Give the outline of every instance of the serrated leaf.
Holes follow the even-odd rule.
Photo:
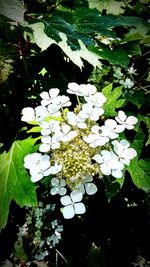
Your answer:
[[[105,112],[104,115],[107,116],[115,116],[117,115],[117,111],[116,113],[115,109],[118,108],[122,107],[125,103],[126,100],[124,99],[119,99],[119,98],[122,94],[122,86],[117,87],[114,89],[112,88],[112,84],[109,84],[109,85],[104,88],[103,88],[102,92],[105,96],[107,99],[108,100],[104,103],[103,107]]]
[[[137,157],[139,158],[140,155],[142,151],[144,143],[145,135],[141,129],[139,129],[135,136],[133,141],[132,146],[137,152]]]
[[[1,0],[0,5],[0,14],[1,14],[14,21],[19,22],[23,22],[24,20],[24,15],[25,9],[23,5],[23,2],[19,0]]]
[[[10,149],[7,153],[5,152],[0,155],[0,185],[1,183],[0,190],[0,229],[5,227],[7,221],[9,210],[9,206],[12,199],[16,201],[16,203],[22,207],[26,205],[29,206],[35,206],[37,203],[36,198],[35,185],[31,181],[29,175],[24,167],[23,162],[24,156],[31,152],[34,144],[35,144],[36,139],[29,138],[22,141],[15,141],[12,145]]]
[[[142,159],[138,161],[136,157],[135,159],[132,160],[130,164],[126,169],[130,174],[133,182],[138,188],[144,190],[146,192],[150,192],[150,171],[149,167],[150,165],[150,161],[146,161]]]

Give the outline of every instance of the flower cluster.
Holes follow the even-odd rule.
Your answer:
[[[72,218],[76,214],[84,214],[86,209],[82,199],[84,194],[92,195],[97,192],[97,188],[93,180],[95,176],[101,178],[107,175],[111,175],[116,178],[122,178],[124,169],[136,155],[136,151],[132,148],[127,140],[120,140],[120,134],[126,129],[131,130],[137,122],[137,118],[133,116],[127,116],[121,109],[114,119],[107,119],[102,123],[105,117],[103,105],[107,100],[102,92],[98,92],[96,86],[89,84],[78,84],[74,82],[68,84],[67,93],[72,95],[76,95],[77,99],[77,106],[73,109],[69,96],[59,94],[60,92],[58,88],[53,88],[46,92],[40,94],[41,100],[41,104],[34,109],[30,107],[22,109],[22,116],[21,120],[30,123],[34,122],[40,126],[41,134],[41,142],[39,146],[39,153],[30,154],[25,156],[24,161],[24,165],[29,171],[32,181],[36,182],[46,176],[52,175],[51,184],[51,195],[59,194],[61,196],[60,200],[63,206],[62,211],[64,218]],[[103,120],[100,119],[102,115]],[[68,107],[71,107],[69,111]]]

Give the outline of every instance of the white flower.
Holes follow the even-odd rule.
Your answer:
[[[137,153],[135,149],[129,147],[130,145],[128,141],[124,139],[120,141],[120,142],[116,140],[111,143],[114,145],[114,150],[117,155],[119,158],[120,162],[121,162],[126,165],[129,165],[131,160],[138,155],[137,154]]]
[[[132,116],[127,117],[127,116],[124,111],[120,110],[118,113],[118,115],[119,116],[115,117],[116,121],[124,127],[124,129],[128,129],[129,130],[134,128],[134,126],[138,121],[138,119],[136,117]]]
[[[51,174],[50,167],[50,157],[47,155],[42,155],[39,153],[32,153],[34,154],[30,154],[26,156],[25,156],[24,160],[24,164],[25,168],[29,169],[29,171],[31,176],[31,180],[32,182],[36,182],[43,178],[45,176],[47,176]]]
[[[30,107],[25,107],[27,108],[23,108],[22,113],[23,114],[21,118],[22,121],[29,122],[35,121],[35,113],[34,109]]]
[[[83,140],[87,143],[92,147],[94,148],[96,147],[105,145],[109,140],[109,138],[107,137],[102,136],[99,134],[90,133],[88,136],[83,136]]]
[[[104,124],[105,125],[101,126],[101,132],[102,130],[101,134],[102,136],[106,136],[110,138],[110,139],[114,139],[118,137],[120,135],[118,134],[124,131],[124,126],[120,125],[117,125],[116,121],[112,119],[107,119]]]
[[[54,99],[52,103],[57,106],[59,107],[59,109],[63,107],[66,107],[71,106],[71,102],[69,97],[64,95],[60,96],[58,96],[58,97]]]
[[[99,92],[96,92],[96,93],[90,96],[86,97],[84,97],[87,102],[88,103],[92,105],[96,108],[101,108],[106,100],[107,100],[103,93]]]
[[[59,133],[60,135],[60,140],[63,142],[67,142],[71,140],[77,136],[77,132],[75,131],[71,131],[71,127],[69,125],[65,124],[66,125],[62,125],[61,130]]]
[[[120,162],[117,156],[111,151],[104,150],[100,152],[102,153],[100,154],[96,154],[93,158],[96,162],[100,164],[100,168],[101,172],[105,175],[111,175],[116,178],[121,178],[123,174],[122,171],[124,168],[124,164]]]
[[[45,121],[41,122],[40,127],[42,128],[41,130],[41,134],[44,135],[48,135],[52,133],[58,132],[60,129],[60,122],[52,119],[53,120],[51,120],[48,122]]]
[[[68,87],[67,92],[70,94],[74,94],[79,96],[83,96],[80,90],[80,85],[76,84],[78,83],[72,82],[68,84]]]
[[[80,184],[76,186],[76,190],[79,190],[83,195],[85,192],[89,195],[92,195],[96,193],[98,189],[97,190],[97,186],[93,183],[92,184],[93,178],[93,177],[89,175],[87,175],[86,177],[85,175],[83,182]]]
[[[82,199],[82,193],[77,190],[73,190],[70,195],[69,197],[68,195],[61,197],[61,199],[60,200],[63,206],[66,206],[62,208],[62,212],[65,219],[69,219],[73,218],[75,214],[81,214],[85,213],[86,209],[85,210],[85,205],[81,202],[80,202]]]
[[[69,112],[71,111],[67,112],[67,120],[69,124],[73,126],[77,126],[79,128],[83,128],[81,129],[87,128],[87,126],[85,122],[85,118],[82,117],[82,113],[80,111],[78,115],[77,115],[73,112]]]
[[[101,108],[93,107],[94,106],[90,103],[85,103],[87,104],[83,104],[82,107],[82,117],[84,116],[94,121],[100,120],[99,119],[99,118],[104,112],[105,111]]]
[[[52,137],[50,136],[43,136],[41,139],[42,144],[40,145],[39,150],[41,152],[48,152],[52,147],[52,149],[56,149],[60,147],[60,142],[58,141],[58,137],[55,133]]]
[[[51,194],[53,195],[58,194],[62,196],[66,194],[67,191],[65,187],[66,185],[66,183],[64,179],[58,178],[52,178],[51,181],[51,183],[53,187],[51,190]]]
[[[97,92],[97,88],[93,85],[89,84],[81,84],[79,85],[80,89],[80,92],[82,96],[87,97],[88,97],[96,93]]]
[[[46,106],[50,104],[51,102],[52,104],[52,102],[56,97],[57,99],[58,94],[59,96],[59,91],[61,91],[57,88],[53,88],[49,90],[49,93],[44,91],[44,93],[43,91],[40,95],[42,99],[41,104],[41,105]]]

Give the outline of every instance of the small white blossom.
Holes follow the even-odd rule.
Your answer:
[[[71,106],[71,102],[69,97],[64,95],[60,96],[58,96],[58,97],[54,99],[52,103],[54,104],[52,105],[55,105],[60,108],[59,109],[63,108],[61,107],[66,107]]]
[[[41,152],[46,152],[50,151],[51,147],[52,149],[56,149],[60,147],[60,143],[58,139],[58,137],[55,133],[52,137],[50,136],[43,136],[41,139],[42,144],[40,145],[39,150]]]
[[[84,116],[90,119],[91,120],[95,121],[99,120],[99,118],[104,112],[104,110],[102,108],[94,107],[93,106],[91,103],[85,103],[87,104],[83,104],[82,107],[82,116]]]
[[[66,185],[66,183],[64,179],[58,178],[52,178],[51,181],[51,183],[53,187],[51,190],[51,194],[53,195],[58,194],[62,196],[66,194],[67,191],[65,187]]]
[[[48,122],[44,121],[40,123],[41,130],[41,134],[44,135],[48,135],[52,133],[54,133],[60,131],[60,122],[52,119],[53,120],[51,120]]]
[[[96,108],[101,108],[106,101],[106,98],[103,93],[99,92],[94,93],[96,94],[86,97],[84,97],[87,102],[88,103],[92,105]]]
[[[102,130],[101,135],[104,136],[111,138],[109,139],[114,139],[118,137],[120,135],[118,134],[124,131],[124,127],[121,125],[117,125],[116,121],[112,119],[107,119],[104,124],[105,125],[101,126],[101,132]]]
[[[85,175],[83,182],[80,184],[76,186],[76,190],[79,190],[83,195],[85,192],[89,195],[92,195],[96,193],[98,189],[97,190],[97,186],[93,183],[92,184],[93,178],[93,177],[89,175],[87,175],[86,177]]]
[[[117,156],[111,151],[104,150],[100,152],[102,153],[100,154],[96,154],[93,158],[96,162],[100,164],[100,168],[101,172],[105,175],[111,175],[116,178],[121,178],[123,174],[122,171],[124,168],[124,164],[120,162]]]
[[[118,112],[118,116],[116,117],[115,118],[116,121],[124,127],[123,131],[125,129],[131,130],[129,129],[133,129],[135,125],[138,121],[138,119],[136,117],[132,116],[127,117],[127,116],[124,111],[121,110]]]
[[[81,202],[82,198],[82,193],[77,190],[73,190],[70,195],[70,196],[68,195],[61,197],[60,201],[64,207],[61,209],[64,217],[65,219],[69,219],[73,218],[75,214],[81,214],[85,213],[86,209],[85,210],[85,205]]]
[[[57,88],[53,88],[49,90],[49,93],[44,91],[44,93],[43,91],[40,95],[42,99],[41,104],[41,105],[46,106],[50,104],[50,102],[51,104],[53,100],[56,99],[59,94],[60,90]]]
[[[60,164],[55,163],[55,165],[51,166],[50,169],[51,174],[55,175],[55,174],[59,173],[62,169],[62,165]]]
[[[130,88],[134,86],[134,82],[129,78],[124,79],[126,80],[121,80],[120,83],[121,84],[126,88]]]
[[[31,180],[32,182],[36,182],[43,178],[45,176],[47,176],[51,174],[50,167],[50,157],[47,155],[43,155],[39,153],[32,153],[34,154],[30,154],[26,156],[25,156],[24,160],[24,164],[25,168],[29,169],[29,170],[31,176]]]
[[[60,117],[61,116],[61,112],[58,110],[60,110],[60,106],[59,105],[49,104],[47,107],[48,112],[49,116],[56,117]]]
[[[85,122],[85,118],[82,117],[82,113],[80,111],[78,115],[77,115],[73,112],[69,112],[71,111],[67,112],[67,118],[68,124],[69,124],[73,126],[77,126],[79,128],[83,128],[81,129],[87,128],[87,124]]]
[[[68,87],[67,92],[70,94],[74,94],[80,96],[82,96],[82,93],[80,91],[80,85],[76,84],[78,83],[72,82],[68,84]]]
[[[114,145],[114,150],[116,154],[119,158],[120,162],[121,162],[126,165],[129,165],[131,160],[138,155],[137,154],[137,153],[135,149],[131,148],[130,149],[130,145],[128,141],[124,139],[120,141],[120,142],[116,140],[111,143]]]

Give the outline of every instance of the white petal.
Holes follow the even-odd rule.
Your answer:
[[[62,125],[62,132],[66,134],[70,131],[70,126],[66,124],[64,125]]]
[[[66,188],[62,187],[61,189],[60,187],[59,194],[60,195],[62,196],[65,195],[67,191]]]
[[[121,123],[125,122],[125,121],[127,117],[124,111],[120,110],[118,113],[118,117],[117,117],[120,121]]]
[[[132,148],[127,148],[129,149],[124,150],[121,156],[123,158],[125,158],[130,160],[137,156],[137,154],[136,150]]]
[[[75,213],[73,205],[68,205],[70,206],[66,206],[63,208],[61,210],[65,219],[70,219],[74,217]]]
[[[123,174],[120,170],[112,170],[112,176],[116,178],[122,178]]]
[[[51,195],[55,195],[59,193],[59,188],[57,187],[53,187],[50,192],[51,192]]]
[[[43,100],[49,100],[50,98],[48,92],[45,91],[41,93],[40,96]]]
[[[59,186],[60,179],[58,178],[52,178],[51,181],[52,186]]]
[[[138,121],[138,119],[137,118],[133,116],[129,116],[126,121],[126,124],[133,125],[135,125]]]
[[[21,120],[27,122],[34,121],[35,119],[35,112],[33,108],[29,107],[25,108],[22,110],[23,117],[22,115]]]
[[[42,152],[48,152],[50,149],[50,145],[46,144],[41,144],[39,148],[39,151]]]
[[[53,98],[57,97],[59,93],[60,90],[57,88],[53,88],[49,90],[50,97]]]
[[[43,172],[43,176],[48,176],[52,173],[51,172],[50,168],[48,169]]]
[[[86,210],[85,205],[82,203],[76,203],[74,204],[75,214],[84,214]]]
[[[116,121],[112,119],[107,119],[105,122],[105,126],[111,129],[114,129],[117,125]]]
[[[60,178],[59,181],[60,179],[60,186],[63,187],[67,184],[66,183],[64,179]]]
[[[100,126],[96,125],[95,125],[91,128],[91,132],[97,134],[98,134],[100,130]]]
[[[93,181],[93,177],[90,175],[86,175],[84,178],[84,183],[92,182]]]
[[[82,199],[82,193],[77,190],[73,190],[70,195],[71,198],[74,203],[76,202],[80,202]]]
[[[43,177],[43,175],[42,174],[39,174],[31,176],[31,180],[32,182],[36,182],[42,179]]]
[[[106,161],[106,162],[112,159],[112,153],[111,152],[106,150],[102,150],[101,153],[102,156],[104,161]]]
[[[66,195],[67,196],[64,196],[60,198],[61,204],[65,206],[68,205],[72,204],[72,202],[70,196]]]
[[[92,159],[96,161],[96,162],[100,164],[101,163],[103,162],[102,156],[100,154],[96,154],[95,157],[94,155]]]
[[[86,183],[85,186],[86,192],[88,195],[92,195],[96,193],[97,192],[97,188],[95,184],[93,183]]]
[[[110,175],[111,174],[111,170],[109,166],[106,164],[104,163],[100,165],[100,169],[103,174],[106,175]]]

